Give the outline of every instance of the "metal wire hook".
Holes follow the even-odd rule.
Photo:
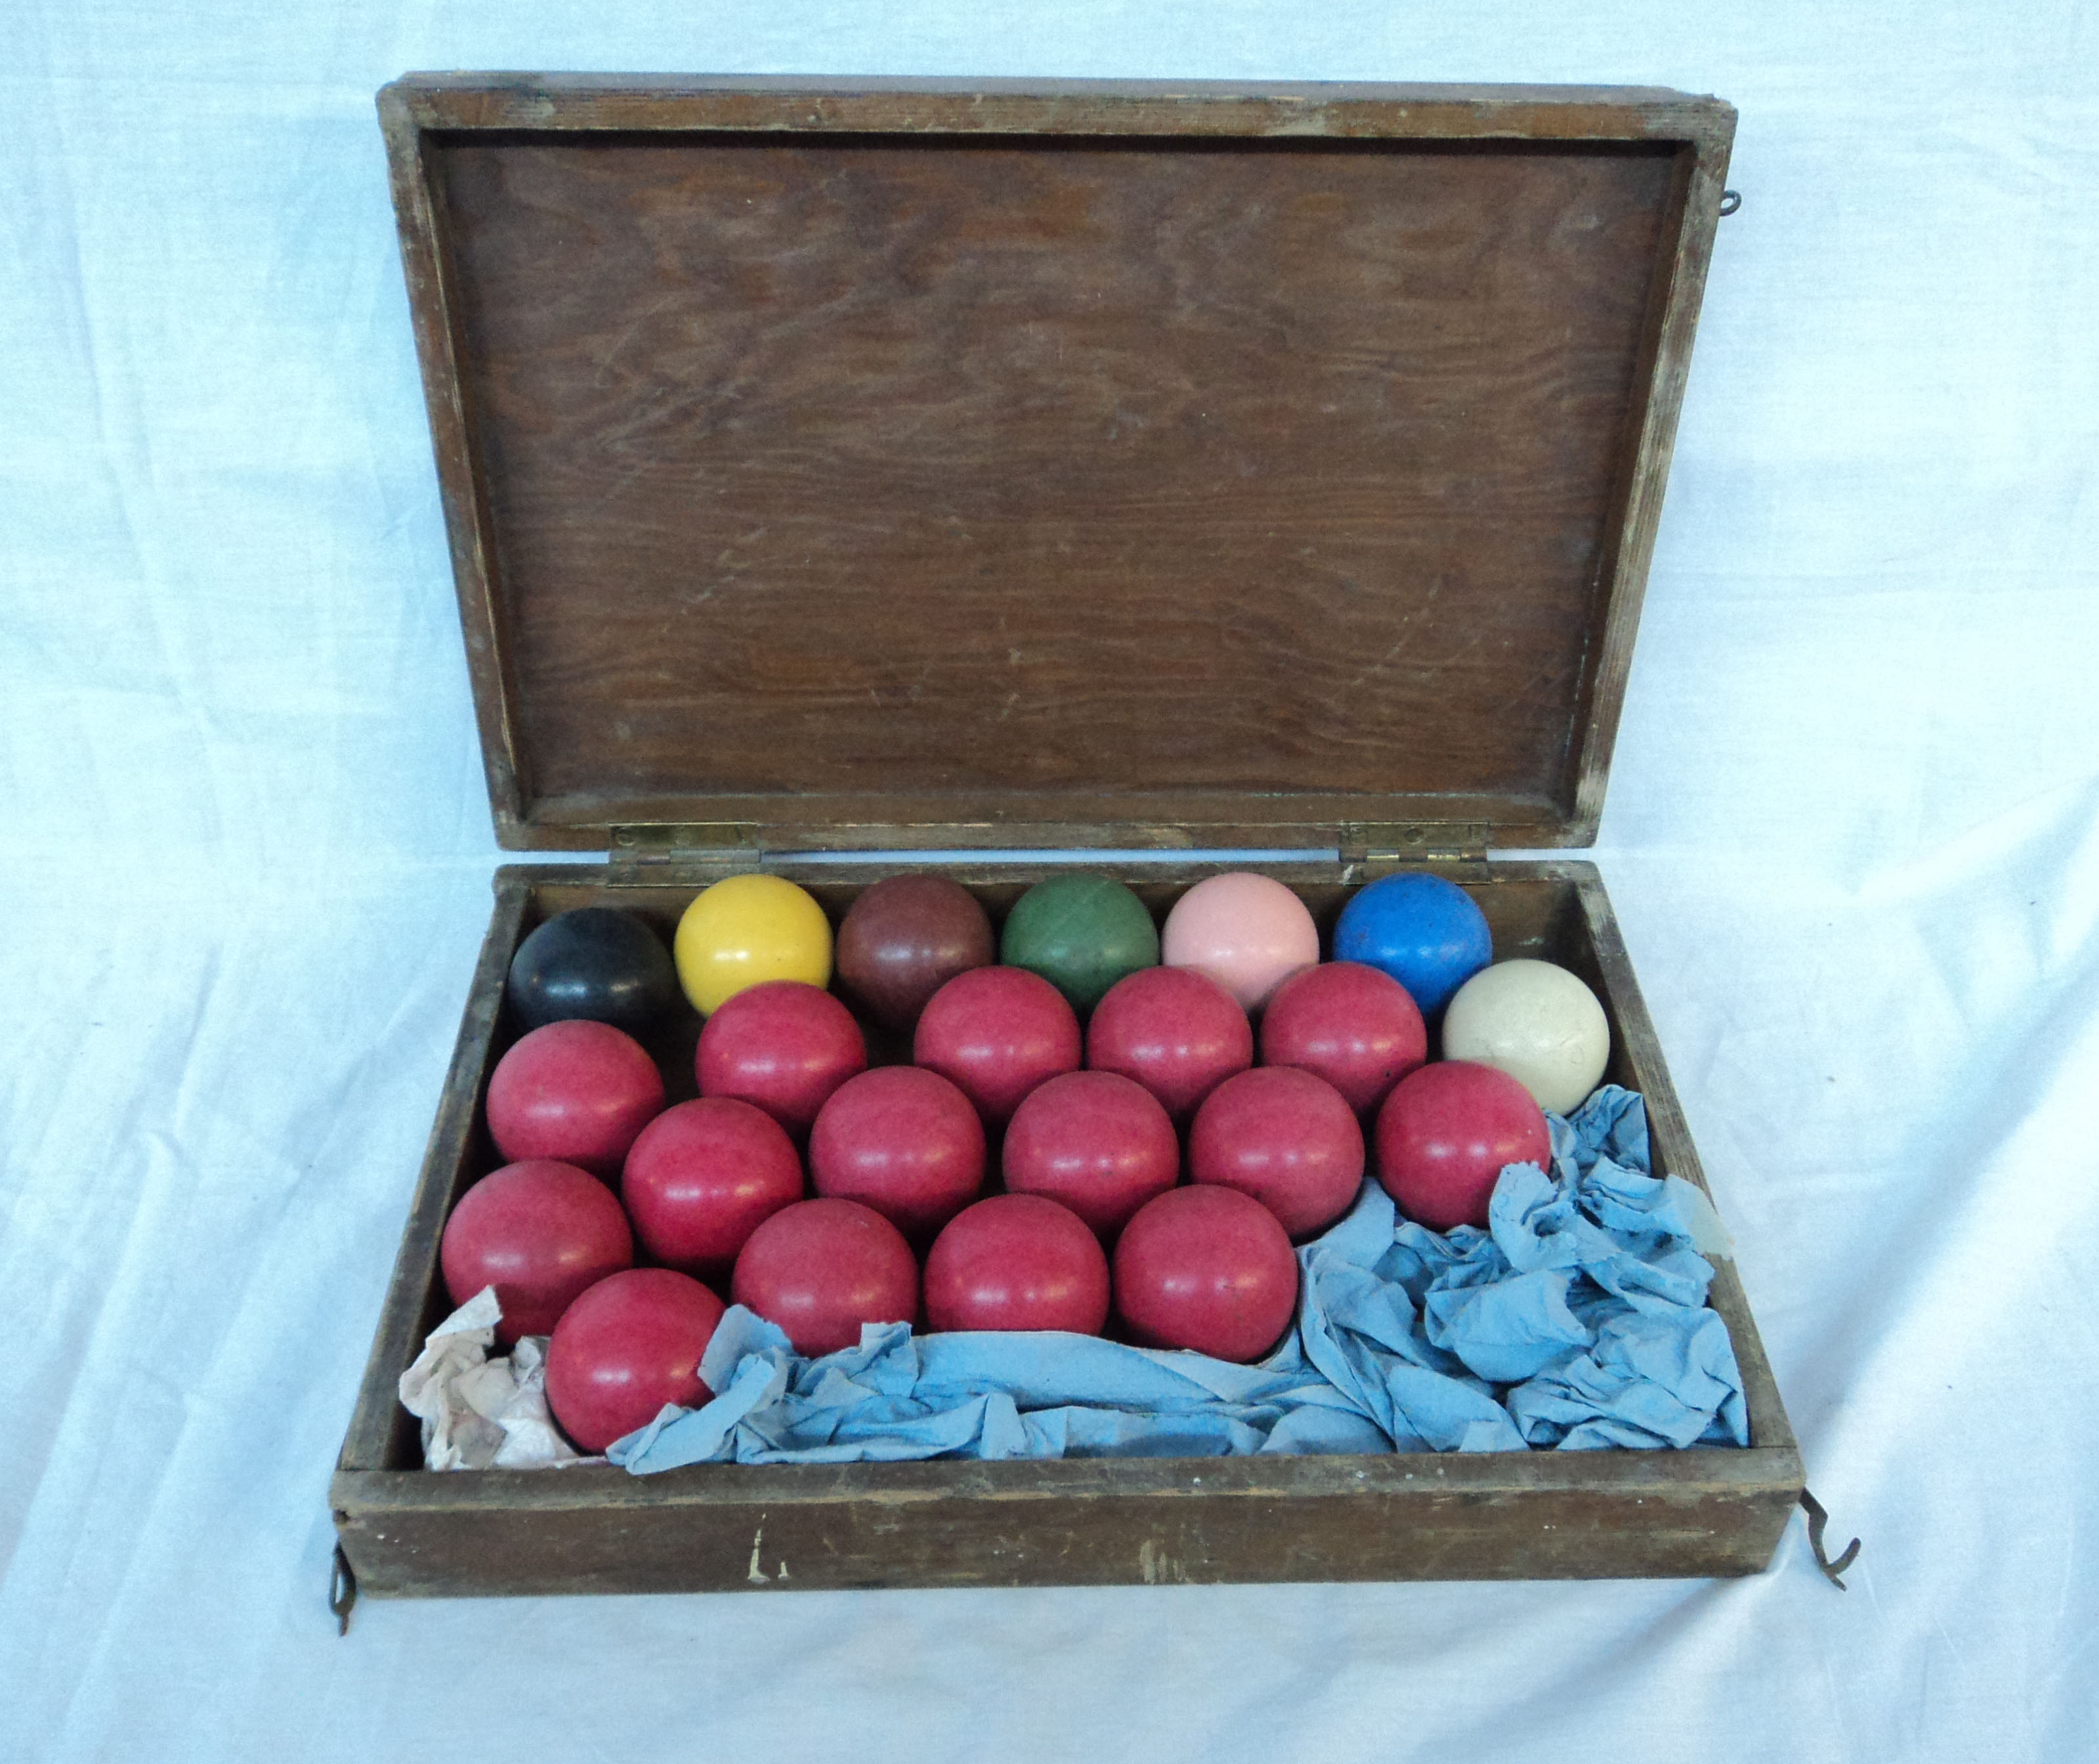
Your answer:
[[[1855,1537],[1833,1563],[1827,1557],[1824,1533],[1828,1518],[1826,1511],[1813,1495],[1803,1487],[1799,1498],[1799,1504],[1806,1515],[1810,1544],[1820,1571],[1829,1582],[1841,1591],[1847,1590],[1840,1577],[1858,1557],[1862,1545]]]
[[[334,1550],[331,1573],[328,1606],[338,1621],[338,1636],[346,1636],[351,1612],[359,1597],[356,1576],[338,1542]]]

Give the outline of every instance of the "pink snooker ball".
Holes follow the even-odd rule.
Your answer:
[[[1273,878],[1250,873],[1230,873],[1206,878],[1184,894],[1168,913],[1162,934],[1162,962],[1170,967],[1195,969],[1220,982],[1249,1014],[1260,1011],[1280,985],[1292,975],[1319,962],[1319,934],[1308,908],[1287,886]]]
[[[1359,1115],[1370,1117],[1399,1080],[1424,1064],[1427,1056],[1427,1034],[1422,1014],[1402,984],[1376,968],[1357,962],[1336,961],[1307,969],[1284,981],[1269,1001],[1259,1031],[1261,1057],[1265,1066],[1301,1067],[1333,1084]]]
[[[1129,1077],[1150,1091],[1177,1123],[1185,1122],[1217,1084],[1252,1063],[1253,1035],[1246,1014],[1228,990],[1207,975],[1194,970],[1160,966],[1141,970],[1117,982],[1096,1006],[1087,1028],[1088,1067]]]
[[[1050,1077],[1079,1068],[1083,1056],[1082,1036],[1073,1009],[1051,983],[1027,969],[988,966],[965,971],[944,983],[926,1005],[918,1019],[913,1046],[915,1064],[948,1078],[966,1094],[988,1126],[1003,1126],[1030,1091]]]
[[[1201,1185],[1177,1188],[1151,1201],[1129,1221],[1116,1246],[1113,1263],[1114,1307],[1135,1341],[1148,1347],[1190,1349],[1226,1360],[1249,1363],[1270,1352],[1293,1321],[1298,1291],[1298,1266],[1287,1237],[1272,1214],[1255,1199],[1231,1188]]]
[[[909,1066],[872,1068],[842,1085],[821,1110],[811,1134],[809,1159],[812,1186],[819,1196],[851,1199],[873,1208],[915,1242],[924,1243],[979,1193],[986,1170],[986,1142],[983,1126],[970,1100],[955,1084],[935,1072]]]
[[[804,982],[784,980],[759,983],[734,994],[706,1019],[694,1059],[701,1096],[735,1098],[759,1106],[797,1139],[807,1135],[823,1104],[843,1083],[867,1068],[868,1057],[863,1033],[844,1003],[822,988]]]
[[[1097,1335],[1105,1324],[1111,1305],[1107,1259],[1093,1231],[1074,1213],[1054,1201],[1028,1194],[1009,1194],[979,1201],[951,1220],[934,1244],[925,1265],[924,1288],[926,1321],[931,1331],[1058,1331]]]
[[[492,1285],[502,1313],[496,1333],[507,1346],[525,1335],[548,1335],[570,1302],[597,1282],[632,1265],[634,1240],[619,1203],[603,1182],[574,1165],[549,1160],[532,1160],[504,1166],[473,1184],[455,1206],[442,1235],[441,1264],[448,1293],[456,1307]]]
[[[706,1098],[671,1106],[645,1128],[627,1155],[622,1180],[622,1197],[642,1245],[654,1260],[708,1281],[727,1276],[744,1242],[766,1217],[803,1197],[801,1161],[785,1131],[773,1118],[750,1103],[726,1098]]]
[[[1102,1238],[1111,1240],[1145,1202],[1175,1186],[1179,1177],[1180,1148],[1177,1132],[1164,1106],[1142,1085],[1117,1073],[1096,1071],[1067,1073],[1047,1080],[1022,1102],[1005,1133],[1001,1159],[1005,1185],[1010,1193],[1043,1197],[1067,1208]]]
[[[1447,1059],[1424,1066],[1396,1085],[1379,1113],[1375,1134],[1380,1180],[1406,1217],[1441,1232],[1463,1225],[1487,1227],[1491,1198],[1499,1174],[1507,1165],[1528,1162],[1550,1171],[1551,1140],[1544,1115],[1520,1081],[1492,1067]]]
[[[630,1036],[605,1023],[577,1018],[549,1023],[521,1037],[500,1058],[489,1081],[485,1112],[491,1136],[505,1160],[553,1159],[574,1164],[608,1181],[615,1177],[627,1151],[646,1124],[663,1110],[666,1093],[662,1076],[648,1054]]]
[[[700,1282],[667,1269],[644,1269],[618,1273],[595,1284],[570,1305],[553,1331],[546,1362],[546,1395],[555,1419],[579,1449],[600,1454],[617,1440],[647,1425],[668,1404],[691,1409],[706,1402],[713,1394],[700,1377],[698,1366],[725,1308],[719,1298]]]
[[[1195,1117],[1190,1136],[1190,1167],[1194,1182],[1218,1184],[1247,1194],[1268,1208],[1292,1238],[1305,1238],[1326,1228],[1349,1210],[1362,1186],[1366,1144],[1356,1115],[1342,1095],[1322,1078],[1294,1067],[1265,1066],[1226,1079],[1204,1102]]]
[[[796,1203],[771,1216],[754,1232],[738,1257],[731,1286],[733,1301],[783,1329],[798,1353],[813,1358],[858,1344],[864,1324],[914,1321],[919,1304],[918,1265],[900,1232],[879,1213],[856,1201],[818,1198]]]

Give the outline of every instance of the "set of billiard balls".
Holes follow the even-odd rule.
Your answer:
[[[1274,879],[1241,872],[1208,878],[1179,897],[1160,928],[1132,890],[1100,876],[1063,875],[1029,888],[995,931],[978,899],[947,878],[898,875],[862,891],[836,931],[807,892],[776,876],[731,877],[690,903],[669,952],[641,920],[597,907],[559,914],[523,940],[511,966],[507,1001],[525,1030],[491,1075],[485,1120],[503,1165],[467,1190],[446,1226],[441,1260],[455,1302],[495,1285],[505,1340],[548,1333],[548,1395],[557,1420],[585,1450],[600,1450],[672,1403],[705,1400],[697,1366],[730,1295],[813,1357],[857,1344],[863,1323],[1102,1333],[1113,1315],[1130,1341],[1253,1361],[1289,1328],[1298,1294],[1293,1244],[1327,1229],[1354,1203],[1374,1144],[1378,1175],[1403,1213],[1437,1230],[1481,1224],[1500,1168],[1550,1156],[1542,1106],[1565,1113],[1600,1077],[1609,1046],[1601,1006],[1574,975],[1540,961],[1492,962],[1487,924],[1464,891],[1428,874],[1388,877],[1358,891],[1340,914],[1330,962],[1305,904]],[[662,1075],[640,1040],[676,1010],[680,993],[704,1018],[693,1063],[700,1097],[669,1107]],[[862,1020],[910,1040],[912,1064],[870,1065]],[[1444,1059],[1428,1062],[1425,1015],[1441,1012]],[[1005,1192],[983,1196],[994,1166]]]

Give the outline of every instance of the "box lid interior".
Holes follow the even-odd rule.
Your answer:
[[[596,848],[622,828],[748,823],[777,844],[1085,842],[1309,843],[1344,822],[1468,826],[1489,846],[1586,843],[1596,825],[1734,121],[1718,101],[1613,89],[1063,87],[414,76],[381,95],[495,812],[506,846]]]

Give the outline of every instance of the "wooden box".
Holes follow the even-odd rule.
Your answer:
[[[864,882],[908,864],[955,874],[998,912],[1047,867],[963,855],[1081,847],[1152,854],[1102,860],[1160,908],[1201,873],[1259,866],[1294,886],[1327,926],[1349,886],[1397,867],[1433,867],[1468,886],[1493,924],[1498,956],[1540,954],[1580,972],[1607,1001],[1616,1080],[1648,1098],[1658,1168],[1703,1177],[1602,886],[1590,864],[1490,854],[1590,842],[1597,823],[1735,120],[1719,101],[1644,90],[983,83],[415,76],[380,95],[497,831],[506,848],[607,851],[609,860],[507,868],[332,1495],[343,1555],[367,1594],[1742,1573],[1766,1566],[1802,1486],[1797,1450],[1731,1262],[1712,1287],[1747,1381],[1747,1449],[697,1467],[640,1480],[616,1469],[427,1474],[395,1381],[447,1305],[436,1252],[450,1205],[493,1162],[477,1115],[485,1077],[509,1039],[502,982],[519,937],[553,911],[610,902],[668,926],[706,881],[759,866],[802,882],[836,918]],[[1257,863],[1171,855],[1255,847]]]

